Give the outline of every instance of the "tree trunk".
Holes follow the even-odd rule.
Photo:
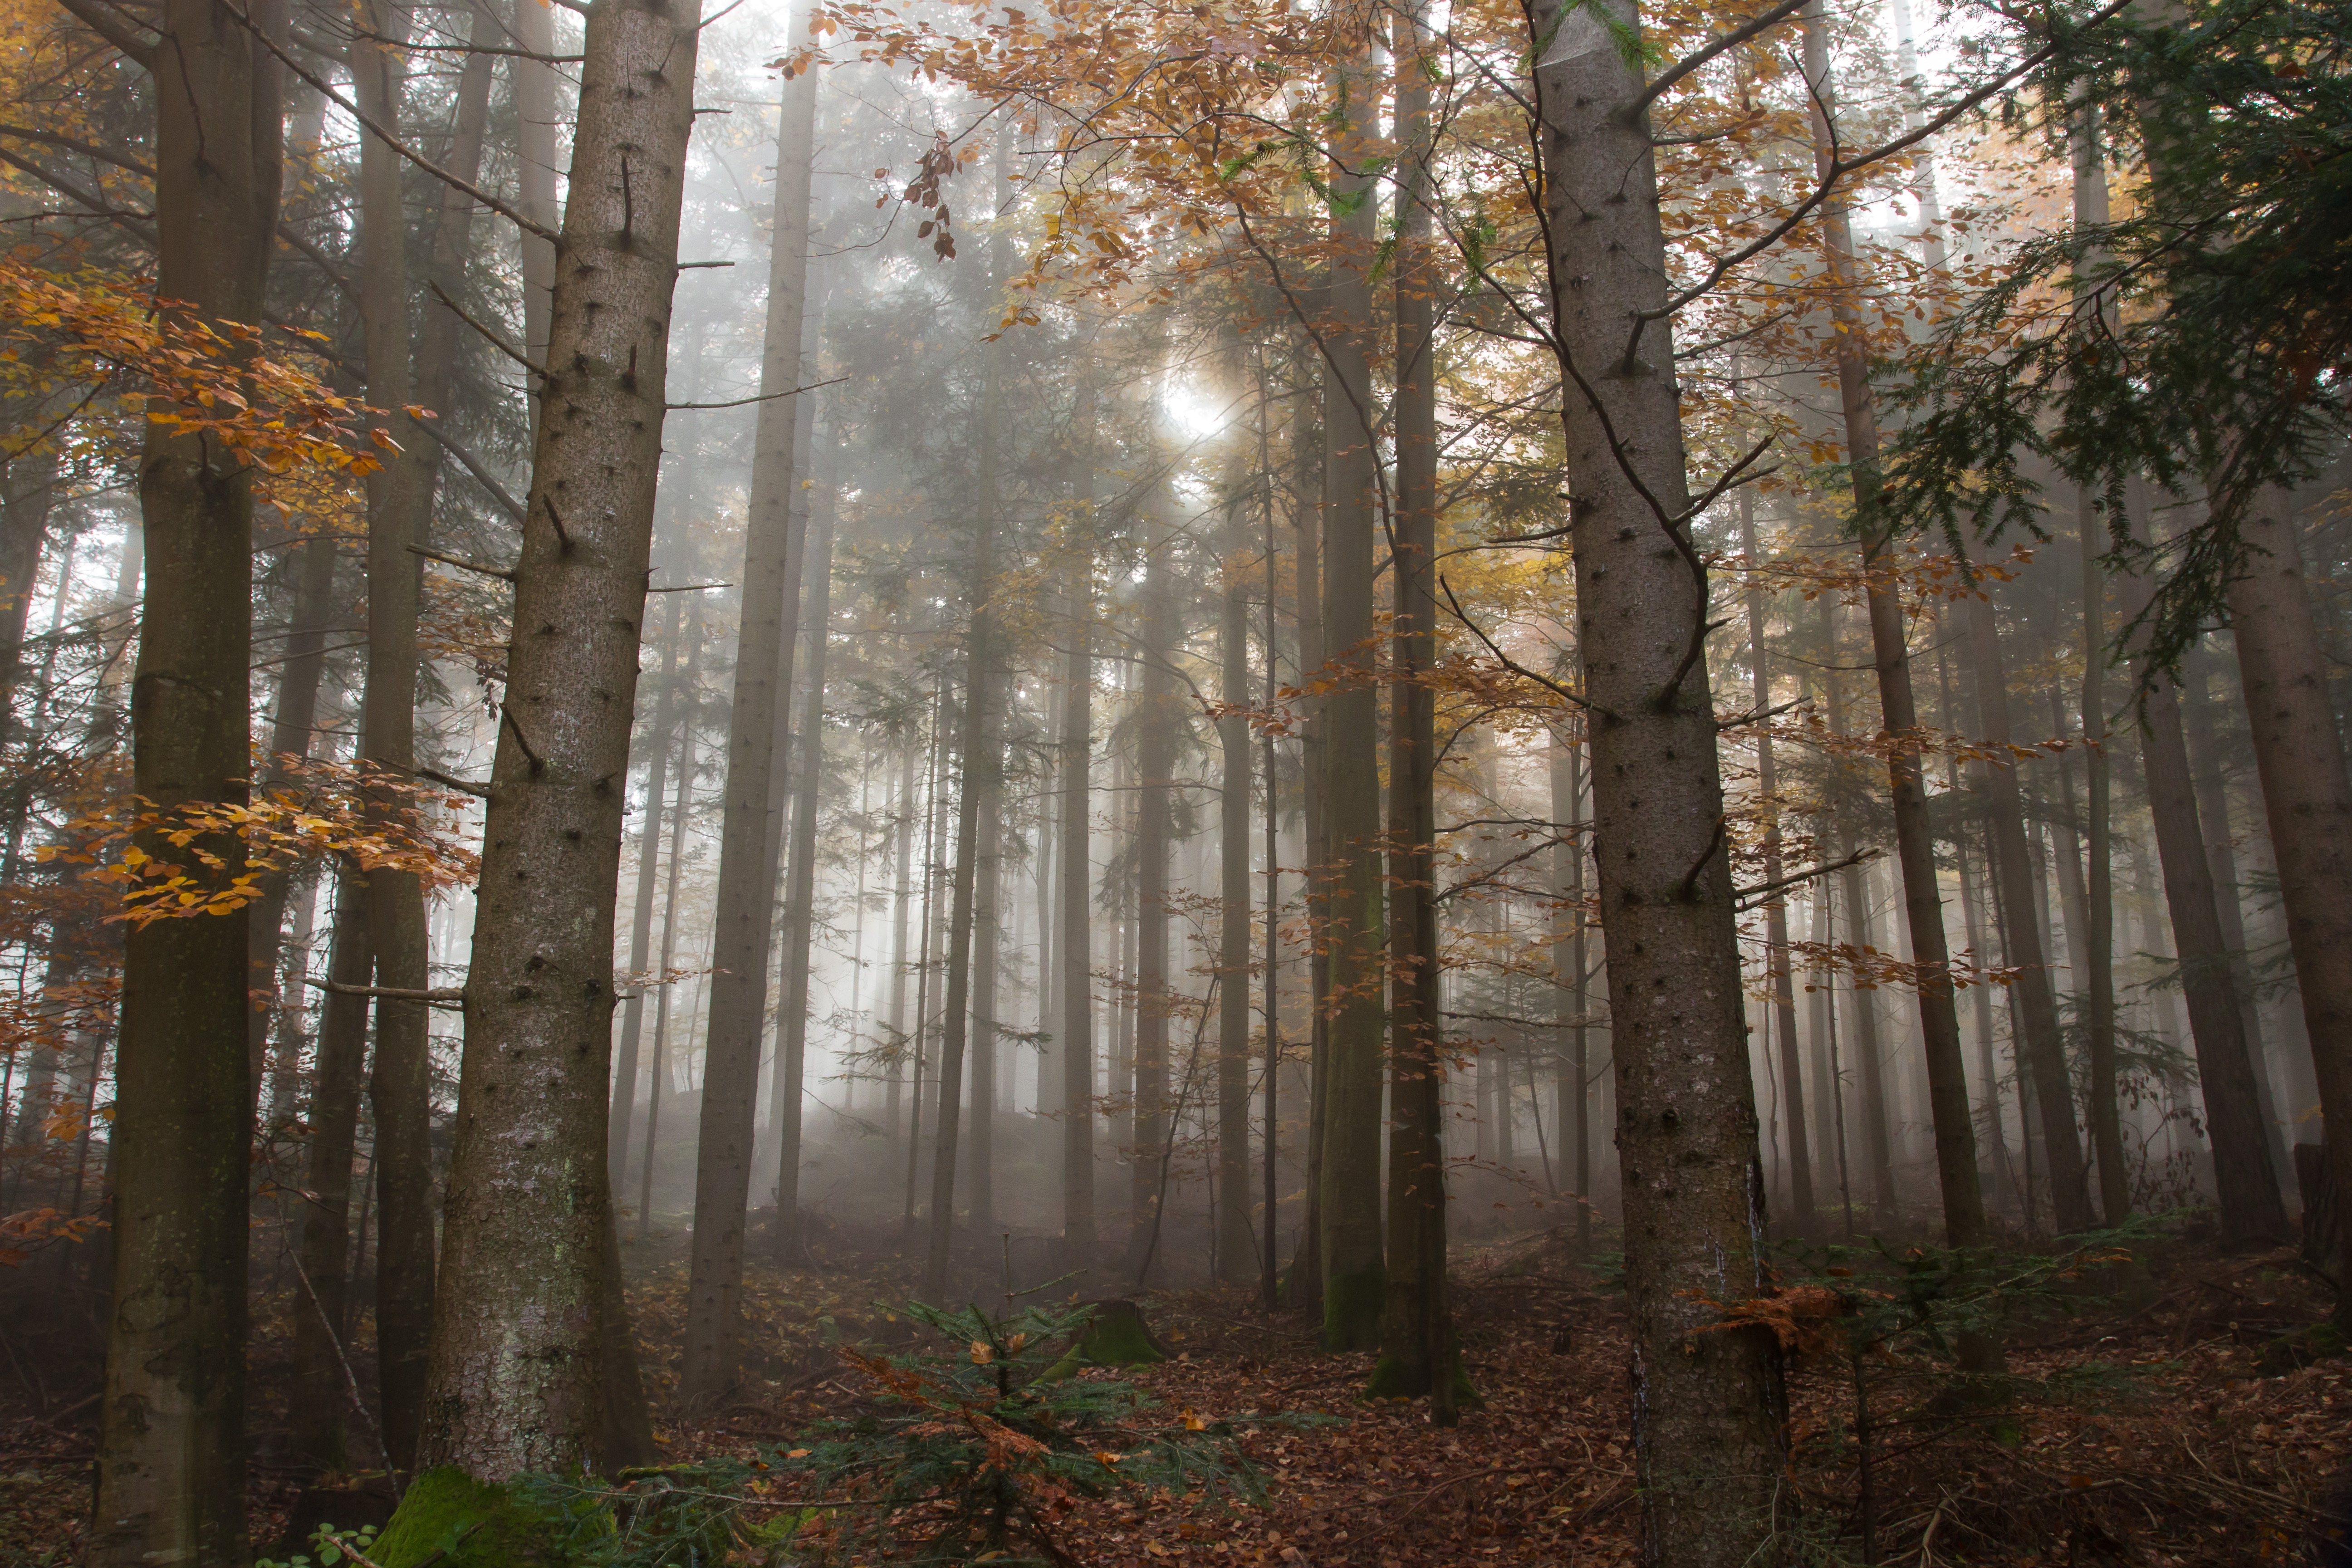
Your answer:
[[[1061,984],[1063,988],[1061,1055],[1065,1107],[1062,1131],[1063,1269],[1075,1270],[1091,1268],[1097,1230],[1095,1177],[1095,1080],[1092,1007],[1090,795],[1089,781],[1093,741],[1091,645],[1094,610],[1090,581],[1075,593],[1064,683],[1063,747],[1059,760],[1061,828],[1059,914]]]
[[[1174,542],[1162,512],[1169,502],[1163,489],[1151,501],[1141,618],[1140,674],[1136,707],[1135,960],[1131,972],[1134,1017],[1127,1271],[1139,1278],[1148,1265],[1154,1216],[1160,1196],[1159,1148],[1168,1133],[1169,1022],[1171,995],[1167,973],[1170,921],[1168,879],[1177,685],[1172,663]]]
[[[1220,1226],[1216,1249],[1221,1280],[1244,1283],[1258,1272],[1247,1196],[1250,1187],[1251,960],[1253,900],[1250,873],[1252,783],[1250,724],[1244,711],[1251,700],[1246,597],[1241,570],[1246,545],[1239,472],[1230,475],[1223,571],[1221,696],[1225,708],[1216,723],[1222,759],[1220,809],[1220,971],[1217,1075]]]
[[[995,787],[1001,769],[1001,749],[990,710],[993,685],[994,614],[991,592],[994,570],[993,447],[982,441],[982,502],[976,518],[970,582],[971,613],[967,642],[965,690],[957,750],[960,763],[955,850],[950,878],[930,1209],[921,1296],[927,1302],[944,1303],[949,1289],[954,1230],[958,1147],[972,984],[971,956],[982,848],[979,842],[981,808],[984,795]]]
[[[2252,552],[2245,574],[2231,585],[2229,600],[2247,710],[2323,1115],[2331,1128],[2352,1128],[2352,792],[2327,686],[2327,665],[2307,597],[2290,499],[2270,490],[2249,504],[2240,526]],[[2340,1213],[2352,1212],[2352,1135],[2326,1141]],[[2339,1325],[2352,1321],[2352,1292],[2339,1291],[2336,1314]]]
[[[1301,699],[1302,828],[1309,999],[1309,1093],[1305,1209],[1300,1237],[1284,1291],[1287,1304],[1319,1320],[1323,1310],[1321,1172],[1328,1097],[1329,962],[1323,940],[1329,864],[1326,801],[1328,784],[1325,700],[1312,691]],[[1302,496],[1308,498],[1297,514],[1297,558],[1295,609],[1298,626],[1297,665],[1302,687],[1324,663],[1321,533],[1328,496],[1328,468],[1316,430],[1300,431],[1297,443]]]
[[[243,919],[162,919],[126,934],[113,1133],[112,1289],[89,1563],[111,1568],[165,1562],[208,1568],[246,1563],[244,1379],[252,1089],[248,1070],[248,930]],[[253,521],[249,468],[207,437],[146,425],[139,485],[150,571],[133,682],[133,788],[159,810],[248,798]],[[256,35],[283,26],[275,5],[246,11],[212,0],[163,0],[152,51],[158,298],[184,302],[197,321],[259,324],[277,221],[282,143],[278,66]],[[224,883],[245,870],[242,843],[230,836],[206,841]],[[169,864],[186,856],[160,834],[144,835],[142,848]]]
[[[1789,942],[1786,893],[1776,892],[1766,901],[1768,979],[1771,989],[1771,1016],[1777,1027],[1782,1106],[1780,1124],[1787,1140],[1791,1203],[1790,1220],[1800,1236],[1808,1234],[1818,1215],[1804,1115],[1804,1099]],[[1780,883],[1784,874],[1777,761],[1768,720],[1759,720],[1757,795],[1765,818],[1761,847],[1763,881],[1768,887]],[[1760,586],[1752,584],[1746,596],[1750,640],[1754,710],[1761,716],[1771,709],[1771,680],[1766,644],[1767,598]],[[1760,570],[1762,560],[1754,524],[1752,489],[1745,488],[1738,493],[1742,545],[1752,574]],[[1555,818],[1559,814],[1555,792]]]
[[[771,1109],[779,1149],[773,1243],[776,1257],[789,1260],[799,1249],[799,1191],[814,911],[817,813],[823,775],[826,658],[831,625],[831,579],[834,542],[834,503],[831,495],[812,491],[810,504],[819,510],[808,570],[803,619],[809,640],[808,688],[798,734],[800,773],[793,812],[784,963],[784,994]]]
[[[2263,1094],[2266,1142],[2272,1164],[2283,1184],[2290,1180],[2293,1168],[2287,1144],[2292,1123],[2273,1100],[2256,989],[2246,956],[2247,945],[2227,783],[2213,736],[2207,657],[2200,652],[2184,662],[2184,679],[2177,689],[2190,751],[2200,825],[2214,888],[2214,900],[2223,942],[2230,956],[2232,987],[2239,1000],[2249,1056],[2254,1065],[2256,1087]]]
[[[556,127],[560,117],[556,99],[556,67],[546,58],[554,54],[553,6],[535,0],[513,0],[512,38],[520,52],[511,58],[511,86],[518,125],[517,161],[518,209],[546,231],[557,230],[563,216],[556,201]],[[524,287],[525,353],[533,365],[548,366],[551,301],[556,278],[556,247],[542,236],[525,231],[518,237]],[[543,401],[538,379],[525,378],[531,402],[534,441]]]
[[[1334,215],[1323,416],[1328,465],[1323,548],[1323,638],[1326,874],[1319,944],[1328,952],[1325,1105],[1319,1189],[1323,1342],[1333,1351],[1370,1350],[1378,1343],[1386,1295],[1381,1196],[1385,973],[1374,565],[1379,478],[1371,377],[1371,272],[1376,258],[1377,191],[1372,174],[1379,92],[1370,66],[1369,12],[1350,6],[1339,19],[1348,62],[1338,72],[1353,121],[1336,128],[1335,195],[1356,205]]]
[[[1947,1245],[1955,1248],[1981,1247],[1990,1242],[1978,1168],[1934,845],[1919,753],[1910,742],[1889,746],[1889,786],[1918,998]],[[1854,254],[1846,204],[1835,195],[1823,207],[1825,250],[1834,286],[1832,314],[1838,324],[1836,356],[1844,432],[1853,476],[1883,738],[1904,743],[1919,732],[1900,588],[1889,571],[1891,535],[1874,517],[1880,486],[1876,414],[1864,347]],[[1818,0],[1803,10],[1805,73],[1811,89],[1817,165],[1827,166],[1835,102],[1827,54],[1826,21]],[[1970,1359],[1988,1371],[1990,1349],[1979,1346]]]
[[[626,1179],[640,1066],[640,1047],[646,991],[654,982],[646,977],[658,874],[670,746],[676,724],[677,673],[685,595],[669,594],[668,616],[663,644],[661,679],[649,731],[645,813],[640,828],[627,969],[635,978],[624,1004],[610,1116],[607,1163],[617,1191]],[[645,1215],[637,1216],[641,1232]]]
[[[351,1247],[350,1208],[369,1010],[366,996],[330,990],[322,1002],[308,1121],[311,1129],[305,1173],[299,1267],[306,1301],[297,1303],[293,1339],[299,1380],[304,1388],[340,1390],[343,1385],[343,1336],[349,1290]],[[337,866],[328,980],[337,986],[365,987],[373,973],[364,880],[354,868]],[[323,1472],[348,1468],[345,1401],[338,1396],[294,1401],[294,1457]]]
[[[1435,884],[1435,559],[1438,526],[1436,406],[1430,256],[1431,145],[1429,68],[1421,20],[1410,8],[1397,15],[1396,130],[1401,153],[1395,272],[1395,474],[1388,856],[1390,981],[1392,1000],[1383,1355],[1367,1390],[1373,1397],[1429,1396],[1433,1423],[1452,1426],[1458,1419],[1448,1280],[1440,934]]]
[[[901,1137],[901,1100],[907,1074],[909,1036],[906,1013],[909,910],[914,898],[912,856],[915,827],[916,792],[914,736],[902,736],[901,776],[896,798],[897,840],[893,925],[893,946],[888,1027],[892,1056],[888,1069],[886,1119],[891,1139]]]
[[[404,451],[368,478],[368,643],[362,754],[388,786],[405,784],[414,774],[421,560],[411,548],[424,542],[428,500],[422,456],[431,440],[401,412],[415,402],[410,360],[406,216],[403,200],[401,155],[380,135],[361,136],[362,299],[370,402],[387,412]],[[409,1468],[417,1442],[432,1315],[435,1251],[429,1089],[429,1005],[381,994],[375,998],[376,1046],[369,1094],[375,1121],[379,1259],[376,1315],[384,1440],[395,1467]],[[428,931],[421,881],[415,873],[378,868],[367,879],[376,981],[383,987],[415,992],[429,987]],[[406,16],[391,6],[369,4],[350,48],[355,99],[362,111],[394,136],[400,134],[404,74],[397,47],[405,35]],[[390,826],[406,814],[401,795],[371,791],[370,820]]]
[[[678,773],[671,812],[659,963],[660,973],[667,977],[674,968],[677,946],[678,887],[696,767],[696,715],[699,708],[698,663],[703,642],[702,615],[698,604],[688,626],[683,684],[688,699],[679,742]],[[656,999],[643,1159],[638,1191],[636,1237],[641,1240],[649,1236],[655,1164],[662,1097],[670,1072],[667,1053],[673,986],[665,982]]]
[[[2230,952],[2221,931],[2183,731],[2177,689],[2170,675],[2136,658],[2132,668],[2140,694],[2141,749],[2168,907],[2198,1064],[2222,1235],[2235,1243],[2256,1245],[2290,1237],[2278,1175],[2271,1164],[2256,1081]]]
[[[5,492],[0,494],[0,713],[10,712],[16,686],[21,676],[26,616],[37,586],[38,572],[58,478],[58,458],[53,451],[37,449],[16,456],[5,465]]]
[[[756,450],[745,539],[740,621],[729,735],[705,1074],[697,1161],[695,1214],[679,1392],[689,1400],[713,1397],[734,1384],[740,1354],[741,1273],[782,828],[776,818],[778,726],[788,718],[806,513],[793,505],[802,395],[785,395],[800,384],[807,299],[811,161],[817,84],[813,68],[785,80],[780,119],[775,230],[772,252]]]
[[[994,1149],[1000,1047],[997,1007],[1002,942],[1003,742],[986,753],[992,768],[978,813],[971,969],[971,1137],[966,1168],[967,1223],[972,1235],[984,1241],[994,1236]],[[992,677],[988,700],[991,712],[1007,712],[1007,683],[1001,675]]]
[[[1847,1120],[1861,1121],[1863,1156],[1868,1163],[1877,1222],[1883,1226],[1892,1222],[1895,1208],[1892,1152],[1888,1132],[1884,1065],[1872,993],[1874,988],[1857,974],[1852,983],[1855,1074],[1861,1094],[1856,1114]],[[1850,862],[1839,876],[1847,915],[1847,942],[1866,952],[1875,948],[1864,869],[1858,860]],[[1825,595],[1822,601],[1832,670],[1843,667],[1843,654],[1836,601]],[[1830,731],[1843,736],[1848,729],[1843,683],[1832,674],[1827,680]],[[1859,837],[1850,823],[1836,837],[1840,856],[1850,858],[1861,853]]]
[[[1704,653],[1709,594],[1693,543],[1669,327],[1660,319],[1667,276],[1649,129],[1635,107],[1643,85],[1620,34],[1639,25],[1632,5],[1569,9],[1546,1],[1531,10],[1556,345],[1568,387],[1564,464],[1570,496],[1583,697],[1591,705],[1596,867],[1608,929],[1636,1458],[1648,1561],[1678,1568],[1735,1568],[1764,1551],[1783,1460],[1781,1368],[1775,1341],[1763,1330],[1724,1330],[1706,1297],[1745,1299],[1765,1290],[1761,1187],[1731,873]]]
[[[1976,596],[1966,604],[1977,685],[1979,742],[1998,760],[1986,769],[1988,817],[1993,849],[1994,887],[2003,919],[2004,961],[2020,971],[2011,989],[2023,1030],[2018,1047],[2038,1103],[2054,1222],[2062,1235],[2086,1230],[2093,1222],[2058,1018],[2042,937],[2012,742],[2006,681],[1993,608],[1989,599]]]
[[[656,8],[646,0],[594,0],[587,16],[580,107],[530,506],[516,575],[515,633],[486,821],[474,950],[466,991],[467,1036],[419,1466],[451,1464],[484,1479],[597,1464],[605,1438],[605,1258],[611,1199],[604,1163],[613,999],[614,914],[626,771],[665,402],[668,326],[699,19],[698,0]]]
[[[282,756],[307,757],[316,728],[318,693],[325,665],[325,623],[331,611],[337,551],[332,538],[314,537],[303,541],[295,552],[296,583],[280,661],[266,779],[274,782],[283,777]],[[261,880],[261,896],[247,909],[250,989],[272,1000],[253,1009],[249,1022],[248,1060],[257,1096],[262,1080],[272,1024],[299,1018],[303,997],[287,994],[280,984],[281,928],[294,878],[288,872],[271,872]],[[293,1113],[291,1105],[272,1104],[272,1120],[284,1120]]]

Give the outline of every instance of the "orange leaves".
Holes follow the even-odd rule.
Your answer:
[[[1772,1333],[1783,1350],[1801,1353],[1842,1352],[1846,1347],[1842,1321],[1853,1315],[1857,1305],[1847,1292],[1812,1284],[1789,1287],[1769,1294],[1726,1303],[1694,1292],[1694,1296],[1720,1311],[1723,1321],[1691,1331],[1693,1335],[1749,1328],[1764,1328]],[[1879,1292],[1858,1292],[1877,1297]]]
[[[163,919],[236,913],[259,897],[261,878],[303,862],[341,857],[365,870],[388,869],[414,873],[431,889],[471,883],[479,862],[456,834],[452,813],[469,804],[465,798],[391,776],[371,767],[282,756],[277,760],[287,780],[256,791],[248,801],[197,801],[161,809],[136,795],[118,795],[69,826],[61,843],[38,850],[41,860],[89,866],[83,879],[120,891],[121,908],[110,919],[143,925]],[[231,868],[230,846],[241,847],[242,868]]]
[[[263,329],[233,322],[209,323],[192,319],[170,302],[158,300],[136,280],[105,273],[52,274],[12,258],[0,258],[0,364],[24,367],[51,384],[76,383],[143,401],[146,420],[169,431],[214,440],[247,464],[276,476],[308,468],[356,477],[381,466],[356,432],[366,405],[334,392],[303,363],[308,352],[298,340],[270,354]],[[287,332],[286,339],[324,341],[315,332]],[[374,430],[373,445],[389,447],[389,437]]]

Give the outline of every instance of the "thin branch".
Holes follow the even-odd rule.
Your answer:
[[[154,65],[154,50],[159,40],[142,40],[131,24],[112,15],[110,8],[103,7],[94,0],[58,0],[59,5],[114,47],[126,57],[152,72]]]
[[[1438,578],[1439,584],[1455,618],[1476,637],[1500,663],[1512,671],[1542,686],[1573,706],[1613,719],[1619,716],[1543,675],[1520,665],[1505,653],[1461,607],[1447,578],[1442,574]]]
[[[512,583],[516,581],[516,572],[448,554],[412,543],[404,547],[407,551],[422,557],[467,571]]]
[[[726,409],[749,405],[793,396],[844,382],[848,379],[846,375],[776,393],[765,393],[743,398],[719,402],[667,403],[664,405],[667,411]],[[732,266],[731,263],[702,264]]]
[[[416,775],[480,798],[488,799],[493,791],[486,784],[461,779],[435,769],[419,767],[414,771]]]
[[[1687,56],[1669,68],[1647,87],[1626,112],[1629,121],[1640,115],[1663,93],[1719,55],[1751,39],[1798,13],[1809,0],[1782,0],[1781,4]]]
[[[1742,912],[1755,906],[1773,893],[1876,858],[1879,852],[1874,849],[1858,849],[1842,859],[1826,863],[1752,888],[1735,889],[1735,912]]]
[[[404,1001],[412,1001],[444,1006],[461,1005],[464,999],[462,988],[436,988],[425,989],[354,985],[305,977],[305,984],[316,989],[335,994]]]
[[[243,12],[230,6],[230,13],[284,66],[337,106],[348,112],[368,132],[416,167],[470,197],[534,236],[562,249],[563,242],[560,234],[539,224],[507,203],[425,158],[283,48]]]
[[[438,279],[433,279],[430,285],[434,293],[451,312],[499,352],[531,374],[545,379],[547,373],[530,360],[527,355],[509,345],[494,331],[464,310],[446,290]]]
[[[430,421],[411,421],[415,427],[422,429],[459,462],[516,522],[520,523],[527,519],[527,510],[467,448],[446,435],[439,427],[439,420]]]

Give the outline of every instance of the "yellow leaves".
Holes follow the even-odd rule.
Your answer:
[[[429,889],[470,884],[479,862],[457,834],[456,815],[472,802],[362,765],[281,756],[274,760],[280,781],[254,792],[248,800],[198,800],[162,809],[134,795],[114,797],[68,826],[58,843],[36,851],[40,860],[89,866],[84,880],[119,890],[121,909],[110,918],[142,926],[161,919],[237,913],[260,897],[262,878],[300,863],[331,858],[345,858],[363,870],[390,869],[415,873]]]
[[[974,1340],[970,1346],[971,1360],[977,1365],[990,1365],[994,1359],[994,1351],[983,1342]]]
[[[1196,1415],[1192,1409],[1188,1406],[1182,1410],[1181,1415],[1184,1427],[1187,1431],[1197,1432],[1205,1430],[1209,1424],[1207,1420]]]
[[[266,353],[266,333],[244,323],[197,321],[170,301],[159,300],[141,279],[106,272],[51,273],[12,257],[0,258],[0,351],[11,363],[37,363],[45,374],[144,402],[146,422],[171,434],[215,440],[265,473],[279,474],[310,468],[358,477],[381,466],[354,438],[356,424],[369,412],[363,404],[335,393],[306,363],[316,332],[284,333],[290,354]]]

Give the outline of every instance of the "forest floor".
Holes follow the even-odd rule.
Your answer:
[[[2147,1253],[2146,1280],[2126,1296],[2084,1293],[2011,1334],[2011,1391],[2002,1412],[1938,1413],[1900,1357],[1865,1362],[1872,1426],[1867,1509],[1853,1430],[1854,1383],[1846,1357],[1798,1355],[1790,1369],[1790,1561],[1811,1563],[2225,1565],[2311,1561],[2315,1531],[2352,1517],[2352,1361],[2262,1376],[2263,1346],[2324,1316],[2327,1299],[2285,1248],[2251,1254],[2175,1241]],[[1425,1405],[1367,1404],[1358,1398],[1372,1358],[1323,1353],[1303,1320],[1263,1311],[1248,1292],[1183,1289],[1137,1298],[1175,1359],[1130,1373],[1150,1398],[1239,1423],[1241,1447],[1266,1480],[1262,1508],[1132,1495],[1087,1503],[1069,1535],[1090,1568],[1205,1565],[1612,1564],[1634,1561],[1639,1519],[1627,1422],[1626,1331],[1621,1296],[1571,1260],[1558,1237],[1538,1234],[1469,1249],[1454,1288],[1467,1371],[1486,1402],[1450,1431],[1432,1426]],[[881,1310],[905,1294],[906,1258],[852,1252],[835,1237],[816,1247],[825,1268],[789,1272],[756,1265],[746,1300],[762,1362],[737,1403],[693,1420],[662,1410],[665,1453],[677,1458],[776,1446],[865,1392],[832,1346],[884,1331]],[[0,1363],[0,1568],[80,1562],[95,1399]],[[289,1396],[276,1335],[257,1338],[252,1503],[257,1542],[277,1541],[299,1488],[290,1468],[269,1459]],[[683,1263],[653,1260],[633,1293],[657,1401],[678,1331]],[[1322,1413],[1339,1421],[1307,1427],[1252,1424],[1246,1413]],[[0,1325],[13,1357],[26,1336]]]

